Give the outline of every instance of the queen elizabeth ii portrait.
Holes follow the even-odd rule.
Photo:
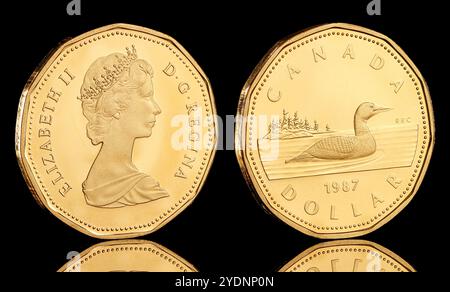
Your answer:
[[[152,80],[153,72],[151,65],[146,61],[138,58],[134,45],[131,49],[127,48],[126,54],[114,53],[97,59],[90,66],[85,75],[79,98],[82,103],[83,114],[87,120],[87,136],[91,141],[93,145],[101,145],[100,150],[91,167],[82,187],[87,204],[95,207],[108,208],[118,208],[146,203],[170,196],[167,191],[163,189],[155,179],[148,175],[139,171],[133,163],[132,158],[134,143],[137,138],[150,138],[157,116],[162,112],[154,97],[154,92]]]

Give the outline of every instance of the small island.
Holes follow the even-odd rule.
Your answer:
[[[263,138],[272,140],[279,139],[293,139],[298,138],[311,137],[317,134],[331,133],[333,132],[328,124],[326,124],[324,129],[320,126],[317,120],[309,121],[307,117],[303,119],[299,118],[298,112],[295,112],[292,117],[288,114],[290,113],[283,109],[282,118],[274,120],[268,125],[268,132]]]

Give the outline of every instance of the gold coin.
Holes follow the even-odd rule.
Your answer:
[[[241,168],[248,182],[265,208],[289,225],[311,236],[322,238],[345,238],[366,234],[382,226],[402,210],[417,192],[429,163],[434,143],[434,121],[431,100],[425,81],[416,67],[404,52],[388,37],[368,29],[353,25],[336,23],[318,26],[292,36],[278,43],[258,65],[243,89],[238,111],[242,118],[237,120],[236,139],[238,146],[236,151]]]
[[[336,241],[321,243],[310,248],[300,254],[280,269],[280,272],[415,272],[414,268],[400,257],[389,250],[379,245],[372,242],[361,240],[341,240]]]
[[[199,193],[213,160],[216,137],[214,116],[215,110],[213,94],[207,77],[186,50],[171,37],[146,28],[124,24],[115,24],[91,31],[64,43],[51,53],[31,77],[24,90],[19,106],[16,137],[16,152],[24,176],[37,201],[65,223],[84,233],[97,238],[127,238],[144,235],[161,228],[186,208]]]
[[[188,262],[173,252],[153,242],[142,240],[117,240],[98,244],[84,251],[80,254],[75,254],[71,260],[58,270],[58,272],[197,272],[197,270]]]

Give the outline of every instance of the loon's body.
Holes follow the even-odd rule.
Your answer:
[[[369,129],[367,123],[368,119],[377,114],[389,110],[388,108],[377,107],[372,103],[364,102],[357,109],[354,116],[354,124],[355,136],[334,136],[321,139],[297,156],[285,162],[287,163],[301,161],[307,159],[324,159],[337,160],[364,157],[373,154],[376,150],[376,142]]]

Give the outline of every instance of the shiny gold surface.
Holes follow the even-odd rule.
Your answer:
[[[243,118],[238,119],[236,133],[237,147],[236,151],[241,168],[248,182],[265,208],[291,226],[309,235],[321,238],[345,238],[366,234],[382,226],[403,209],[417,192],[430,160],[434,142],[434,120],[430,96],[423,77],[409,58],[392,40],[376,32],[357,26],[339,23],[319,26],[294,35],[278,43],[257,66],[242,91],[238,112]]]
[[[372,242],[361,240],[342,240],[336,241],[321,243],[310,248],[300,254],[280,269],[280,272],[415,272],[414,268],[397,255],[383,247]]]
[[[81,254],[76,256],[61,268],[57,272],[196,272],[197,270],[188,262],[173,252],[153,242],[142,240],[119,240],[98,244],[82,252]]]
[[[198,194],[213,160],[216,135],[214,118],[215,108],[213,96],[208,79],[190,55],[172,38],[156,31],[128,24],[116,24],[94,30],[66,42],[50,54],[32,76],[24,89],[19,107],[16,136],[16,152],[22,171],[33,194],[39,203],[64,222],[82,232],[91,236],[101,238],[127,238],[144,235],[161,228],[187,207]]]

